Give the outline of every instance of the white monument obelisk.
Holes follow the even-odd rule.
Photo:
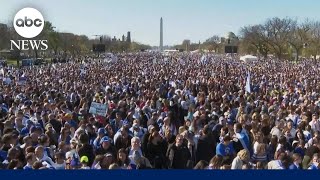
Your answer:
[[[160,50],[162,53],[163,49],[163,20],[161,16],[160,23]]]

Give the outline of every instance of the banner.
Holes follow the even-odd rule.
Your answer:
[[[102,116],[106,117],[107,110],[108,108],[106,104],[96,103],[97,102],[93,102],[92,101],[91,106],[89,110],[89,113]]]

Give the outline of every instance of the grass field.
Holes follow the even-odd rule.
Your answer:
[[[7,65],[13,65],[15,68],[17,65],[17,60],[15,59],[8,59],[7,61]],[[51,59],[49,58],[44,59],[49,63],[51,62]],[[21,66],[21,61],[20,64]]]
[[[7,61],[7,65],[10,65],[17,66],[17,60],[13,59],[8,59]]]

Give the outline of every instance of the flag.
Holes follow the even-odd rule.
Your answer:
[[[3,68],[1,68],[0,73],[0,75],[5,76],[5,72]]]
[[[251,81],[250,72],[248,72],[247,77],[246,84],[245,88],[247,92],[251,93],[251,89],[250,82]]]
[[[201,63],[203,64],[207,64],[207,59],[206,55],[203,55],[201,58]]]
[[[24,72],[23,73],[19,78],[18,81],[18,85],[25,85],[27,80],[27,78]]]

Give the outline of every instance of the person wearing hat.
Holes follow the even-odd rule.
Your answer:
[[[95,139],[93,143],[94,148],[97,149],[99,148],[101,144],[100,145],[101,140],[107,133],[105,129],[106,128],[99,128],[97,132],[98,135]]]
[[[91,167],[93,163],[94,159],[94,151],[93,146],[89,144],[89,140],[90,140],[88,135],[85,133],[81,133],[78,139],[79,139],[79,144],[81,144],[81,146],[78,150],[79,157],[86,156],[89,158],[89,164],[88,162],[89,167]]]
[[[113,155],[113,157],[116,157],[116,148],[112,145],[111,140],[108,136],[105,136],[101,138],[100,142],[100,146],[96,151],[96,155],[103,155],[107,153],[109,153]]]
[[[88,167],[89,160],[87,156],[83,156],[80,158],[81,168],[79,169],[90,169],[89,165]]]
[[[141,127],[140,128],[139,122],[138,120],[134,120],[132,127],[129,129],[130,133],[134,136],[132,137],[139,137],[137,138],[142,139],[147,130],[145,128]]]
[[[114,162],[114,158],[115,158],[113,154],[109,153],[105,153],[107,154],[104,154],[104,158],[102,164],[100,165],[104,168],[108,169],[109,166]]]

